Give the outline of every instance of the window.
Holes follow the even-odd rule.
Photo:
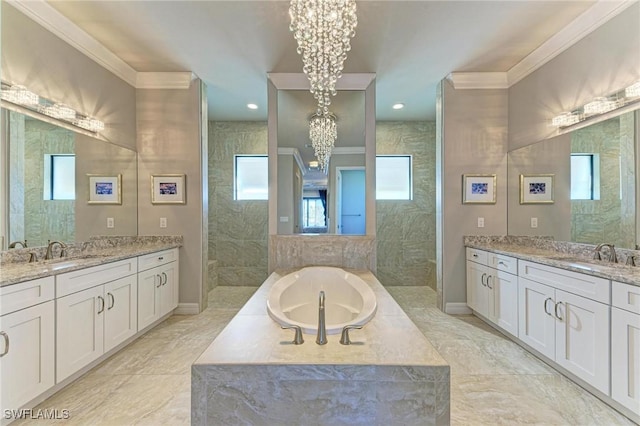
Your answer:
[[[44,200],[75,200],[75,156],[71,154],[46,154],[44,160]]]
[[[571,200],[595,200],[599,199],[599,154],[587,154],[581,153],[579,154],[571,154]]]
[[[412,200],[412,192],[411,155],[382,155],[376,157],[376,200]]]
[[[234,200],[268,200],[268,157],[265,155],[236,155],[234,163]]]
[[[304,197],[303,200],[303,228],[312,228],[325,227],[325,219],[324,208],[320,197]]]

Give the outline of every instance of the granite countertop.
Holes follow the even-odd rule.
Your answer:
[[[469,236],[465,238],[464,243],[466,247],[474,248],[550,266],[638,286],[640,286],[640,266],[629,266],[624,263],[628,255],[637,253],[636,251],[616,248],[620,263],[613,263],[606,261],[593,260],[594,245],[563,242],[557,242],[547,238],[538,238],[532,237],[528,238],[482,237]]]
[[[0,263],[0,287],[40,278],[57,275],[77,270],[169,249],[181,247],[183,243],[182,237],[175,237],[148,237],[104,238],[96,237],[85,243],[69,245],[69,253],[67,257],[29,263],[21,258],[27,259],[30,251],[42,251],[42,248],[11,250],[13,259]]]
[[[316,335],[304,334],[304,345],[292,345],[294,335],[292,330],[284,330],[267,314],[266,301],[268,293],[277,280],[283,276],[284,271],[278,271],[271,274],[265,282],[212,343],[195,362],[193,366],[219,365],[276,364],[300,364],[425,366],[440,369],[441,374],[448,374],[449,366],[436,350],[382,286],[371,272],[344,269],[361,278],[371,286],[376,295],[378,305],[376,314],[361,330],[353,330],[350,334],[353,344],[348,346],[339,344],[340,334],[328,335],[328,344],[320,346],[315,343]]]

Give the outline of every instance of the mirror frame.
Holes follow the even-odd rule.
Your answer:
[[[375,236],[376,230],[375,173],[375,160],[376,156],[375,141],[375,73],[345,73],[338,82],[335,88],[339,91],[365,91],[365,180],[366,236]],[[278,90],[310,90],[310,83],[305,73],[269,73],[267,82],[268,90],[268,187],[269,194],[268,207],[268,235],[277,235],[278,225],[277,201],[278,193],[278,177],[277,173],[278,163],[278,148],[277,144],[278,136]],[[330,234],[340,237],[337,234]]]

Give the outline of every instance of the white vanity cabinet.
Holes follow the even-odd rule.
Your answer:
[[[179,253],[177,248],[138,257],[138,331],[143,329],[170,312],[176,308],[178,303]]]
[[[135,258],[92,267],[59,275],[56,280],[57,297],[56,302],[56,382],[60,382],[98,358],[111,349],[136,334],[137,330],[137,262]]]
[[[54,300],[54,277],[48,277],[6,286],[0,288],[0,367],[0,375],[2,379],[2,388],[0,392],[0,409],[5,410],[18,409],[54,385]]]
[[[488,319],[502,329],[514,336],[518,336],[518,291],[517,260],[510,257],[471,248],[467,248],[467,305],[478,314]]]
[[[610,283],[605,279],[526,261],[519,261],[519,338],[523,342],[604,393],[609,395],[610,367],[609,349],[610,333]]]
[[[612,398],[640,416],[640,287],[613,281],[612,286],[611,339],[611,372]]]

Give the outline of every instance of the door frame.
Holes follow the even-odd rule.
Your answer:
[[[336,178],[335,181],[336,201],[334,210],[335,224],[335,234],[340,235],[342,226],[341,228],[342,192],[342,187],[341,183],[342,179],[342,171],[351,170],[362,170],[365,174],[365,180],[366,178],[366,166],[337,166],[335,169],[335,174]],[[366,203],[366,197],[365,200],[365,230],[366,228],[366,217],[367,219],[366,210],[367,206]],[[366,180],[365,182],[365,195],[366,193]]]

